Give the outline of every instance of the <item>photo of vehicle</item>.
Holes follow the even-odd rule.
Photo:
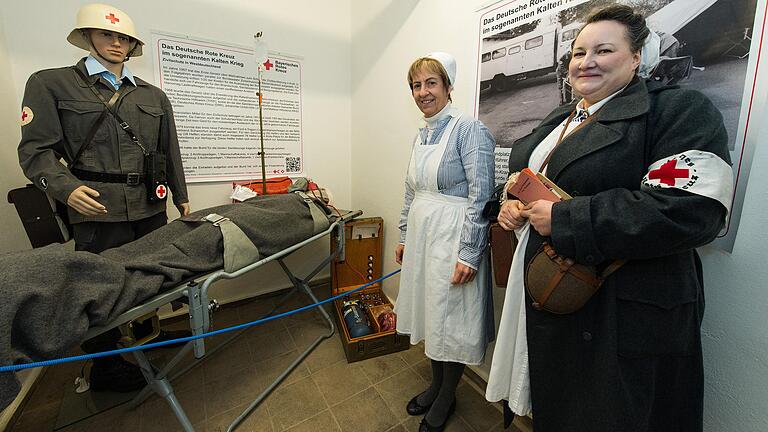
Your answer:
[[[661,37],[660,60],[650,79],[700,90],[716,103],[723,115],[732,149],[737,138],[757,0],[591,0],[570,8],[559,11],[481,39],[478,70],[478,116],[492,131],[499,147],[510,147],[515,140],[527,134],[556,106],[573,102],[580,97],[572,91],[567,79],[567,69],[570,58],[570,48],[586,16],[593,7],[611,3],[627,3],[645,12],[649,27]]]

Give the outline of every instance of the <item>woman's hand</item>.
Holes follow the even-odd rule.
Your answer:
[[[535,230],[542,236],[551,236],[551,219],[553,202],[545,200],[537,200],[527,205],[521,210],[520,214],[528,219]]]
[[[476,273],[476,270],[458,261],[456,264],[454,273],[451,280],[451,284],[464,284],[472,281]]]
[[[396,247],[395,254],[395,260],[398,264],[402,264],[402,260],[404,252],[404,245],[399,243]]]
[[[497,219],[500,226],[507,231],[518,229],[524,225],[527,217],[522,215],[521,210],[525,207],[519,200],[508,200],[503,203]]]

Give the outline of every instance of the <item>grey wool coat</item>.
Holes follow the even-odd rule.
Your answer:
[[[726,133],[721,114],[707,98],[698,92],[635,79],[623,92],[607,103],[588,124],[565,138],[553,154],[547,169],[547,176],[575,198],[557,203],[552,208],[552,244],[559,254],[602,269],[617,258],[630,260],[612,275],[580,311],[564,316],[533,309],[530,296],[526,299],[531,391],[534,427],[537,432],[686,432],[702,430],[703,373],[700,328],[704,307],[704,299],[701,263],[695,249],[713,240],[723,226],[727,209],[719,201],[677,189],[640,190],[641,181],[651,163],[687,150],[709,151],[730,164]],[[572,105],[556,109],[530,134],[514,143],[510,158],[510,173],[526,167],[533,149],[574,110]],[[544,239],[532,229],[524,257],[528,263]]]
[[[26,177],[57,200],[63,203],[78,186],[86,185],[100,192],[98,200],[107,207],[109,214],[93,217],[85,216],[70,209],[69,217],[72,224],[85,221],[108,222],[120,222],[140,220],[165,211],[167,204],[163,201],[149,203],[145,184],[132,186],[118,183],[107,183],[78,180],[59,160],[71,162],[83,144],[92,126],[106,108],[70,66],[39,71],[31,75],[26,85],[23,106],[33,113],[31,122],[22,126],[22,137],[18,150],[20,164]],[[187,191],[171,103],[164,92],[135,76],[136,87],[129,83],[115,105],[115,109],[121,118],[130,125],[147,151],[157,151],[165,154],[168,183],[172,191],[175,204],[188,202]],[[112,174],[144,173],[144,158],[141,150],[120,127],[114,117],[108,115],[73,168]],[[114,88],[102,77],[95,75],[87,78],[108,101],[115,92]],[[84,58],[75,67],[87,74]]]

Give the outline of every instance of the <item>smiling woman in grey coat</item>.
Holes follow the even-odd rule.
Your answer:
[[[516,414],[532,414],[536,432],[628,432],[701,431],[702,425],[703,370],[700,331],[704,302],[701,262],[695,249],[713,240],[723,227],[730,203],[732,179],[726,133],[720,112],[705,96],[695,91],[661,85],[638,76],[643,47],[650,33],[642,17],[627,6],[613,5],[592,13],[574,41],[568,76],[581,101],[554,110],[527,136],[514,143],[510,158],[510,173],[529,167],[542,172],[574,198],[556,203],[539,200],[525,205],[512,197],[503,204],[498,220],[505,229],[515,230],[520,241],[514,258],[486,397],[490,400],[505,399]],[[525,267],[546,240],[559,255],[602,270],[617,260],[627,260],[582,308],[571,314],[559,315],[532,307],[533,300],[524,290]]]

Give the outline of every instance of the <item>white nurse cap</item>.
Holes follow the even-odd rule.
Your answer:
[[[431,52],[424,57],[433,59],[437,61],[442,65],[446,72],[450,81],[449,85],[454,85],[455,81],[456,73],[456,62],[453,56],[447,53],[443,52]]]

